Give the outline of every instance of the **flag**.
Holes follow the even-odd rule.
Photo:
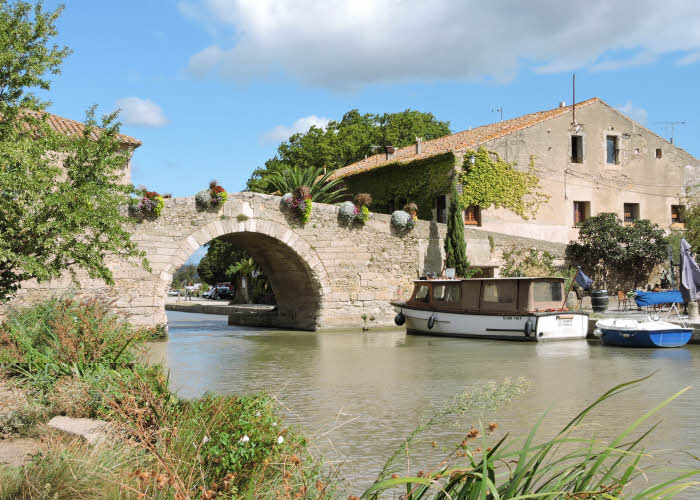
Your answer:
[[[700,270],[692,255],[691,247],[685,239],[681,239],[680,248],[680,268],[681,278],[679,287],[685,303],[700,299]]]
[[[584,291],[589,290],[592,286],[593,282],[591,278],[584,274],[579,265],[578,267],[578,272],[575,278],[575,282],[582,287]]]

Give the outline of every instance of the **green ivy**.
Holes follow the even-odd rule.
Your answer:
[[[463,186],[463,192],[459,197],[461,206],[467,207],[472,205],[487,208],[491,206],[511,210],[525,220],[535,215],[540,206],[548,201],[550,196],[540,190],[540,184],[532,156],[527,171],[517,170],[515,163],[504,162],[497,153],[480,146],[478,151],[467,151],[465,155],[464,170],[459,179]],[[476,157],[473,165],[468,161],[471,156]]]
[[[429,158],[406,163],[393,162],[371,171],[345,178],[344,181],[350,192],[356,193],[365,192],[372,194],[372,208],[374,212],[389,214],[396,210],[400,210],[407,202],[415,202],[418,206],[418,214],[421,219],[431,220],[435,196],[449,192],[455,163],[455,157],[451,152]]]

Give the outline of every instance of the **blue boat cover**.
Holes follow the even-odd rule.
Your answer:
[[[634,299],[638,306],[647,306],[659,304],[678,303],[684,303],[680,290],[676,290],[661,292],[648,292],[637,290],[633,291],[636,295]]]

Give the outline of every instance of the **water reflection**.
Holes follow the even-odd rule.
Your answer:
[[[694,346],[678,349],[617,349],[581,341],[536,344],[405,335],[404,331],[308,333],[228,327],[225,317],[169,312],[170,341],[154,345],[151,355],[167,364],[173,386],[183,397],[195,397],[207,391],[223,394],[243,394],[263,390],[276,394],[283,403],[289,421],[302,426],[311,436],[322,436],[315,441],[325,455],[347,461],[341,472],[355,484],[354,492],[371,481],[386,459],[433,405],[442,403],[475,382],[523,376],[531,383],[527,394],[494,415],[503,430],[522,437],[541,414],[549,409],[543,433],[553,435],[584,406],[616,384],[658,372],[651,381],[619,398],[610,401],[596,413],[586,433],[607,439],[624,428],[629,422],[673,393],[696,382],[700,373],[700,349]],[[663,411],[664,422],[647,448],[682,448],[698,454],[700,438],[695,419],[700,409],[700,395],[693,391]],[[461,440],[463,430],[476,421],[477,415],[456,425],[433,430],[412,456],[413,463],[437,464],[429,441],[448,446]],[[686,457],[686,465],[697,465]]]

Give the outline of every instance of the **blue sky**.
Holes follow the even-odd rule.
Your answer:
[[[274,154],[278,142],[296,128],[339,118],[351,108],[374,113],[399,111],[408,108],[432,112],[440,119],[450,121],[453,132],[498,120],[493,108],[503,107],[503,119],[571,102],[571,72],[576,71],[577,101],[597,96],[666,137],[661,121],[686,121],[675,133],[675,142],[695,156],[700,156],[700,101],[696,96],[700,75],[700,3],[675,0],[663,2],[647,0],[624,1],[592,0],[576,5],[550,0],[483,2],[432,0],[279,1],[275,0],[123,0],[119,2],[68,0],[59,25],[59,41],[73,49],[49,94],[51,113],[82,121],[86,107],[96,103],[104,113],[122,106],[123,132],[144,142],[134,155],[132,182],[176,196],[192,195],[216,178],[229,192],[242,190],[251,172]]]

